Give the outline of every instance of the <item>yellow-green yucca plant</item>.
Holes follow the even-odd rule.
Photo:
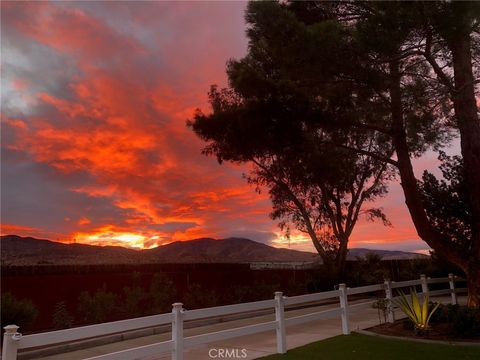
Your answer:
[[[400,290],[400,299],[397,300],[396,303],[400,308],[408,317],[414,324],[415,332],[420,334],[426,332],[430,329],[429,324],[430,319],[433,314],[437,309],[441,303],[436,303],[433,308],[430,309],[429,304],[429,298],[427,294],[424,295],[423,303],[421,304],[417,293],[415,289],[411,289],[410,294],[410,302],[406,295]]]

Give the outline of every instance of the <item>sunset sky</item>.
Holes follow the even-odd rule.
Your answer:
[[[16,234],[69,242],[73,241],[103,245],[112,244],[146,248],[174,241],[206,237],[221,238],[239,236],[274,245],[314,251],[307,238],[294,234],[290,242],[283,238],[275,222],[269,219],[270,202],[266,194],[257,194],[241,176],[248,168],[219,163],[200,154],[203,144],[184,124],[197,107],[207,111],[207,92],[211,84],[226,85],[225,64],[228,59],[245,56],[247,43],[243,14],[246,4],[242,2],[2,2],[1,57],[2,83],[1,125],[2,131],[1,176],[2,186],[1,209],[2,234]],[[399,185],[394,183],[388,196],[379,202],[393,224],[392,228],[362,220],[354,232],[351,246],[418,251],[428,247],[418,239],[406,209]],[[425,168],[435,168],[435,154],[430,154],[415,162],[418,175]]]

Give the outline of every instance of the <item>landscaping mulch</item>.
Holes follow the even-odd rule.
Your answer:
[[[393,323],[385,323],[372,327],[366,330],[383,335],[395,336],[418,339],[434,340],[458,342],[469,342],[480,343],[480,337],[470,338],[465,338],[453,337],[450,333],[449,325],[444,323],[434,324],[428,333],[419,335],[415,335],[413,328],[406,326],[404,320],[399,320]]]

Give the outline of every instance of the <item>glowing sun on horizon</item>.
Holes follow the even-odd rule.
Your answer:
[[[94,233],[79,233],[75,234],[75,242],[85,244],[101,246],[120,246],[138,249],[144,249],[157,246],[155,240],[159,239],[159,236],[148,236],[137,233],[129,232],[120,232],[108,230],[106,231],[101,231]],[[151,246],[146,246],[146,242],[154,242]]]

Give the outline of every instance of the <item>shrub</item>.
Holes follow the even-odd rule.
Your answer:
[[[154,274],[151,284],[150,283],[149,296],[152,301],[152,313],[158,313],[167,312],[171,310],[171,306],[174,301],[175,303],[176,290],[173,282],[163,273],[159,272]]]
[[[103,322],[112,314],[115,309],[116,295],[113,293],[106,291],[106,287],[104,284],[103,288],[99,289],[92,295],[86,291],[81,293],[78,300],[78,311],[80,315],[85,321],[90,322]]]
[[[23,329],[28,329],[38,316],[38,311],[35,305],[30,300],[26,299],[17,299],[11,292],[7,292],[1,295],[1,326],[2,328],[7,325],[16,325]]]
[[[277,283],[268,283],[263,281],[259,281],[261,282],[256,283],[254,289],[252,289],[253,295],[253,301],[255,301],[271,299],[274,297],[274,293],[280,289],[281,289],[280,285]]]
[[[250,295],[251,295],[250,287],[245,285],[232,285],[227,287],[224,292],[222,298],[222,303],[229,304],[234,304],[238,303],[247,302],[251,299]]]
[[[326,271],[324,265],[317,270],[315,270],[313,274],[309,274],[305,282],[306,291],[309,293],[313,293],[325,291],[329,291],[333,289],[335,285],[339,284],[339,279],[330,272]]]
[[[432,319],[432,323],[445,323],[449,324],[449,333],[455,337],[470,338],[480,337],[480,309],[469,308],[457,305],[442,305]]]
[[[454,315],[455,317],[456,312],[458,312],[459,306],[457,305],[448,304],[448,305],[441,304],[438,308],[438,310],[433,314],[431,319],[431,323],[451,323],[453,320]],[[432,304],[429,305],[432,306]]]
[[[381,265],[381,258],[378,254],[371,252],[367,252],[364,257],[357,257],[357,268],[354,275],[356,283],[361,286],[361,285],[365,285],[382,283],[385,278],[389,278],[389,274],[387,270],[383,269]]]
[[[124,302],[121,310],[125,314],[130,317],[134,317],[142,315],[147,312],[146,307],[142,307],[142,302],[147,299],[147,294],[144,289],[140,285],[140,272],[133,272],[132,277],[132,287],[124,287]]]
[[[130,287],[124,287],[124,302],[122,308],[122,313],[124,313],[128,316],[136,317],[141,315],[147,311],[147,309],[142,308],[141,304],[143,300],[145,300],[147,295],[143,288],[136,286]]]
[[[381,315],[383,315],[383,322],[386,323],[387,321],[388,313],[390,306],[390,300],[385,298],[378,298],[372,305],[373,309],[377,309],[380,324],[381,322],[382,324],[382,319]]]
[[[218,304],[218,300],[217,295],[213,290],[205,289],[201,285],[194,283],[189,287],[188,291],[184,296],[184,303],[186,307],[191,309],[195,308],[212,307]]]
[[[56,303],[52,319],[53,324],[55,329],[64,329],[69,328],[72,326],[73,322],[73,316],[71,316],[67,309],[66,303],[63,301]]]
[[[467,338],[480,337],[480,309],[469,308],[465,307],[460,307],[453,317],[452,326],[452,331],[453,335],[457,337]]]

